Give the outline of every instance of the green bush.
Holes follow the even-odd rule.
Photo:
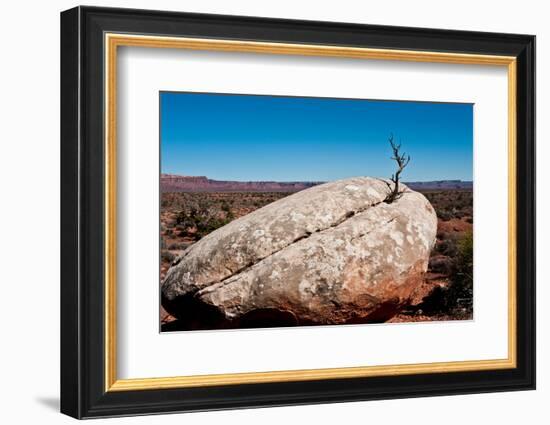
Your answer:
[[[423,301],[420,308],[427,313],[448,314],[452,314],[457,317],[462,316],[470,316],[473,310],[473,234],[469,232],[456,241],[456,253],[451,257],[453,260],[451,276],[452,277],[447,287],[438,287],[427,297]]]
[[[473,302],[473,234],[468,231],[458,242],[457,247],[458,249],[455,275],[449,287],[449,291],[451,296],[454,301],[455,307],[471,310]]]

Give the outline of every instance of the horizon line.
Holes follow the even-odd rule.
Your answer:
[[[382,178],[384,177],[368,176],[360,176],[344,177],[340,179],[326,180],[314,180],[316,179],[308,180],[244,180],[228,179],[224,180],[215,178],[215,179],[209,177],[205,175],[189,175],[172,173],[162,172],[161,171],[160,176],[175,176],[180,177],[201,178],[205,178],[212,181],[221,181],[245,183],[258,182],[285,183],[324,183],[332,181],[356,177],[363,177]],[[419,183],[442,182],[446,182],[453,181],[465,183],[473,183],[473,180],[464,180],[456,178],[441,178],[443,179],[419,180],[401,180],[405,183]]]

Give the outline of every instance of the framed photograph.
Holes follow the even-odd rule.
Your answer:
[[[119,9],[79,7],[61,13],[61,193],[62,197],[61,358],[61,412],[79,418],[535,389],[535,383],[535,77],[535,36]]]

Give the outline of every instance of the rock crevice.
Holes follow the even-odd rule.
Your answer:
[[[343,223],[348,219],[370,208],[374,208],[382,202],[378,202],[367,207],[361,208],[356,211],[352,211],[346,214],[345,218],[333,224],[326,228],[318,229],[312,232],[308,232],[292,241],[287,245],[271,253],[270,255],[274,255],[291,245],[307,239],[313,235],[325,232],[337,227]],[[266,257],[259,257],[257,260],[246,265],[242,268],[238,270],[229,270],[231,275],[202,289],[197,291],[194,295],[199,297],[220,288],[227,283],[231,283],[231,279],[236,275],[244,272],[262,262]],[[367,231],[350,239],[352,240],[366,236],[371,231]],[[395,217],[385,222],[385,224],[389,223],[395,219]]]

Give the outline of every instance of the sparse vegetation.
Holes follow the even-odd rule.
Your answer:
[[[458,244],[458,254],[456,258],[456,271],[449,286],[449,298],[452,302],[451,307],[458,308],[467,311],[472,309],[473,299],[473,233],[467,232],[460,240]]]
[[[440,220],[447,221],[454,219],[463,219],[472,225],[473,221],[473,192],[470,190],[460,190],[434,190],[423,192],[423,193],[427,198],[435,209],[438,217]]]
[[[161,252],[161,259],[163,262],[167,262],[169,263],[173,262],[176,257],[176,255],[171,252],[172,251],[162,249]]]
[[[423,301],[418,307],[425,313],[432,315],[444,315],[459,319],[471,318],[473,311],[473,235],[471,231],[467,231],[454,237],[453,248],[453,256],[438,256],[432,257],[430,264],[431,271],[443,271],[447,276],[447,284],[436,287]],[[446,259],[446,269],[442,270],[438,270],[442,260]],[[438,248],[449,239],[445,239],[437,244]]]

